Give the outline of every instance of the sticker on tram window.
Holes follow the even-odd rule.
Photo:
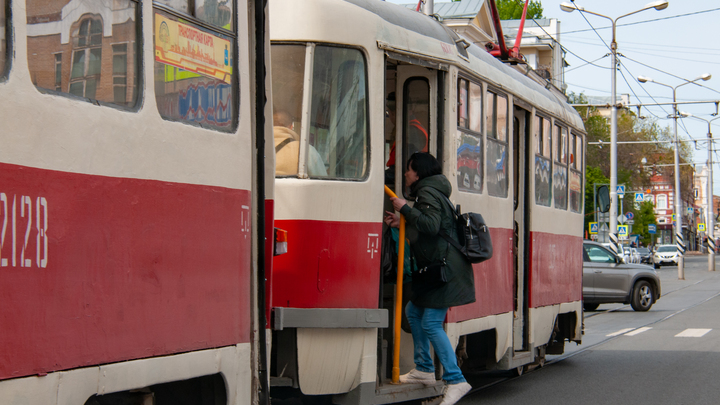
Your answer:
[[[232,48],[232,42],[209,32],[201,30],[195,27],[172,20],[160,14],[155,14],[155,36],[156,40],[155,47],[155,61],[177,67],[189,72],[220,80],[228,84],[232,84],[232,65],[230,55]]]
[[[2,224],[0,231],[0,267],[31,267],[46,268],[48,263],[48,203],[45,197],[15,196],[10,197],[5,193],[0,193],[0,205]]]

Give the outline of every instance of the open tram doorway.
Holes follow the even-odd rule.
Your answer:
[[[437,93],[438,71],[430,68],[391,59],[387,59],[385,75],[385,184],[399,196],[408,200],[411,204],[404,178],[407,159],[415,151],[437,153],[437,130],[438,110]],[[395,280],[383,280],[381,283],[380,306],[389,312],[389,327],[378,331],[378,375],[380,383],[378,395],[398,395],[398,390],[405,391],[409,388],[390,384],[392,377],[394,346],[395,305],[398,298]],[[404,314],[404,308],[412,297],[411,281],[406,277],[402,288],[399,374],[404,374],[414,368],[413,353],[413,343],[409,325]],[[427,393],[421,394],[426,390],[437,390],[441,388],[432,387],[417,390],[415,386],[409,399],[433,396]],[[387,196],[382,210],[393,212],[393,208]],[[411,260],[409,265],[403,273],[409,275],[414,264]],[[442,381],[438,381],[438,386],[442,388]],[[408,234],[407,239],[411,240],[413,236]],[[384,232],[387,225],[383,225]]]
[[[531,111],[515,105],[513,119],[513,201],[514,205],[513,214],[513,241],[512,245],[513,253],[514,279],[513,344],[513,352],[526,352],[530,350],[529,343],[529,261],[528,247],[530,212],[531,201],[528,189],[529,185],[530,171],[534,166],[528,163],[533,155],[530,140]]]

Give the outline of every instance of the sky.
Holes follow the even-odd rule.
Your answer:
[[[621,67],[617,74],[617,95],[630,94],[630,104],[652,104],[672,102],[673,89],[651,82],[642,84],[637,80],[637,76],[644,76],[664,84],[674,87],[708,73],[714,77],[707,81],[698,80],[702,86],[687,84],[676,89],[677,103],[696,101],[720,101],[720,43],[714,40],[720,32],[720,0],[669,0],[669,7],[660,11],[649,9],[617,20],[616,39]],[[566,51],[566,60],[570,66],[565,69],[565,80],[568,92],[583,93],[588,96],[610,97],[611,80],[610,61],[611,23],[609,19],[576,11],[569,13],[562,11],[559,6],[564,0],[541,0],[544,18],[557,18],[561,24],[560,42]],[[590,11],[615,18],[643,8],[653,1],[647,0],[574,0],[576,5]],[[707,139],[708,123],[694,118],[678,119],[678,134],[681,139]],[[672,105],[642,107],[642,115],[657,120],[659,125],[672,127]],[[678,110],[708,120],[715,118],[716,107],[714,103],[678,104]],[[719,150],[713,153],[714,195],[720,195],[720,141],[713,146]],[[698,142],[693,161],[699,171],[707,160],[707,142]],[[712,123],[711,131],[720,139],[720,118]],[[387,0],[399,4],[413,3],[413,0]],[[622,154],[622,144],[618,144],[618,153]]]

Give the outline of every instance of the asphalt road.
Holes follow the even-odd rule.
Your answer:
[[[716,272],[707,272],[707,256],[685,256],[685,280],[678,280],[677,267],[662,267],[659,271],[662,283],[662,296],[648,312],[635,312],[629,305],[613,304],[601,305],[596,312],[585,312],[585,332],[582,345],[566,344],[566,353],[560,356],[548,356],[548,362],[544,367],[514,378],[506,374],[467,376],[474,389],[458,404],[654,404],[720,404],[720,289],[720,264]]]

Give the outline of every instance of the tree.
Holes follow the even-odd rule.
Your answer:
[[[648,225],[652,224],[657,225],[656,217],[654,211],[654,203],[645,200],[640,206],[638,210],[633,209],[634,217],[633,234],[638,234],[640,242],[642,242],[644,246],[649,246],[652,242],[652,235],[648,231]]]
[[[521,19],[525,3],[523,0],[495,0],[499,15],[501,20],[506,20]],[[530,0],[528,6],[526,15],[526,19],[542,18],[543,9],[540,0]]]

